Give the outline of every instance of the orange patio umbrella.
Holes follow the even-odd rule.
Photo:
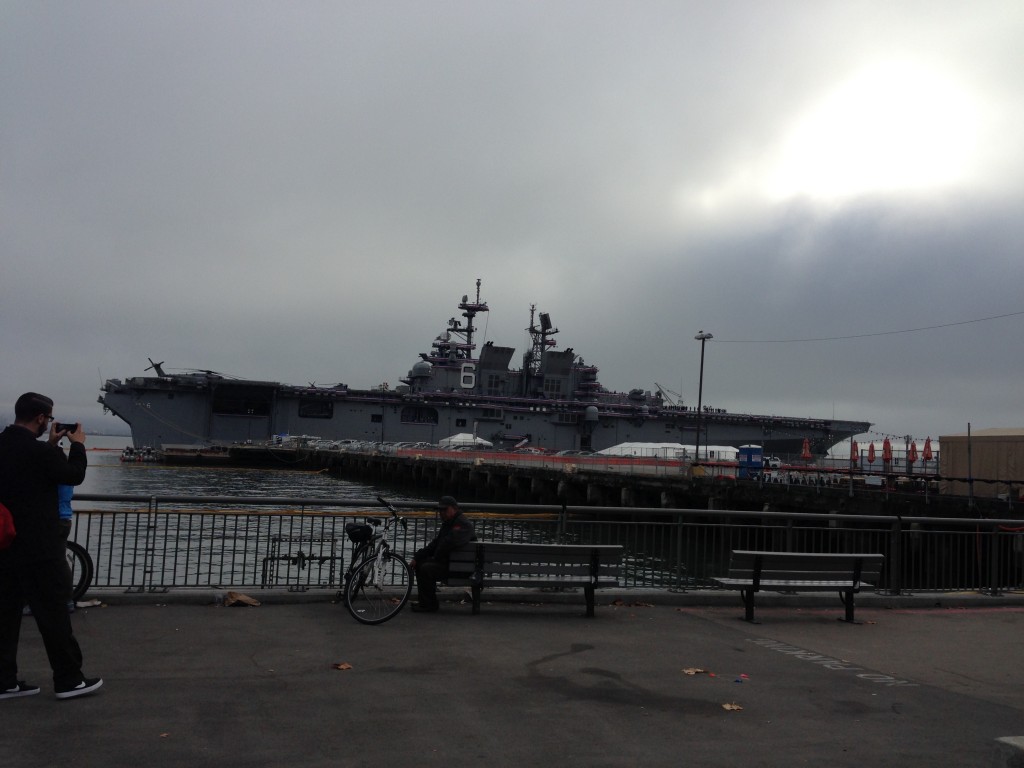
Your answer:
[[[869,464],[873,464],[876,458],[874,443],[870,441],[869,445],[867,457]]]
[[[812,458],[809,442],[809,438],[804,438],[802,448],[801,459],[808,460]]]
[[[859,459],[859,450],[857,442],[854,439],[851,443],[850,456],[852,462],[857,462]]]
[[[922,458],[925,463],[931,460],[933,456],[930,437],[927,437],[923,447]]]
[[[916,463],[918,456],[916,445],[916,441],[912,441],[909,450],[907,458],[908,463],[911,464]]]
[[[882,455],[883,462],[888,463],[892,461],[892,447],[889,438],[885,438],[883,442]]]

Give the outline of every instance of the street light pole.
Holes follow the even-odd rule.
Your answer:
[[[696,456],[696,460],[700,461],[699,451],[701,434],[702,404],[703,373],[704,367],[704,354],[706,341],[713,338],[713,334],[701,330],[694,338],[701,342],[701,355],[699,381],[697,423]]]

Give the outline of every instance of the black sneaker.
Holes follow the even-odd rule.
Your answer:
[[[40,693],[40,687],[28,684],[24,681],[17,681],[13,687],[5,689],[0,689],[0,699],[4,699],[11,698],[34,695]]]
[[[103,680],[99,678],[84,679],[76,685],[70,688],[59,688],[55,690],[55,694],[58,699],[66,699],[90,694],[100,688],[103,684]]]

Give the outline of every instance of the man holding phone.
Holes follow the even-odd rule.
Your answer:
[[[0,551],[0,699],[39,694],[39,688],[17,678],[17,654],[23,606],[27,604],[43,638],[53,677],[55,695],[62,700],[94,692],[103,684],[101,679],[82,676],[82,653],[73,632],[66,604],[71,587],[58,509],[58,485],[81,485],[86,471],[85,435],[79,424],[54,424],[52,399],[29,391],[16,400],[15,422],[0,433],[0,501],[10,510],[17,535],[9,548]],[[70,446],[67,457],[57,444],[62,437],[68,437]],[[38,440],[49,430],[47,441]]]

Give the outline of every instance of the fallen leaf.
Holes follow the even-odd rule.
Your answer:
[[[743,707],[733,702],[734,703],[727,703],[722,705],[723,709],[730,711],[742,711]]]
[[[224,600],[224,606],[229,606],[238,604],[242,604],[250,606],[258,606],[262,605],[259,601],[244,594],[231,591],[233,592],[228,592]]]
[[[681,671],[685,674],[689,675],[693,675],[706,672],[706,670],[699,668],[685,668]]]
[[[343,671],[353,669],[352,665],[345,663],[336,663],[332,665],[332,668]]]

